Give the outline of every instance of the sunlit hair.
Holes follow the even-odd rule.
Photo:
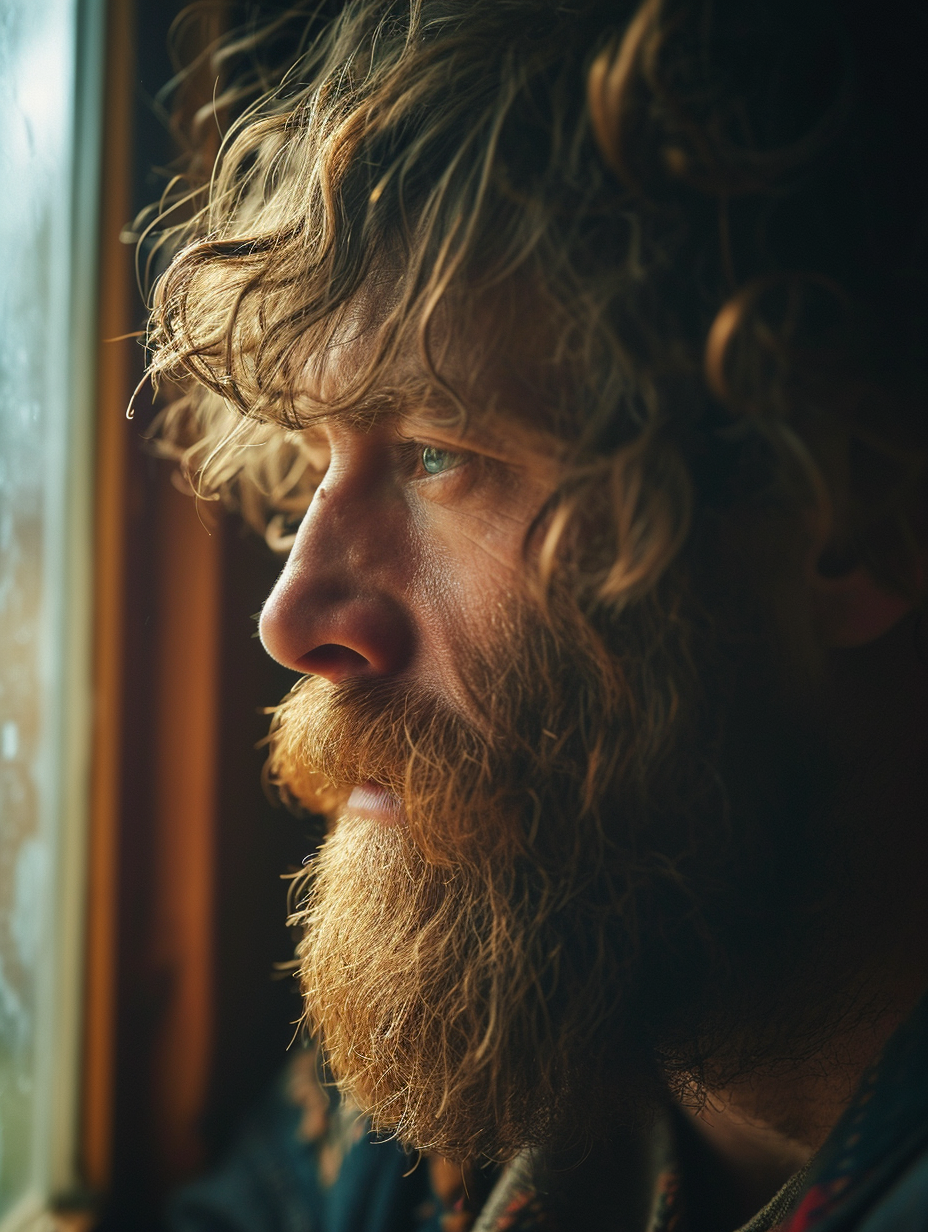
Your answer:
[[[203,492],[235,493],[255,522],[304,505],[315,474],[299,430],[319,414],[352,415],[375,407],[393,358],[411,346],[451,416],[462,402],[441,371],[440,309],[450,304],[459,334],[481,292],[519,280],[550,335],[550,426],[575,444],[576,470],[556,497],[544,562],[555,568],[558,537],[593,505],[606,522],[584,580],[602,597],[621,605],[649,591],[679,552],[701,511],[802,506],[807,538],[824,546],[839,529],[838,563],[865,561],[884,581],[910,591],[915,587],[913,524],[924,478],[924,193],[919,189],[923,74],[905,67],[917,7],[903,0],[878,28],[854,6],[648,0],[642,7],[538,0],[350,0],[328,24],[299,5],[259,33],[228,38],[217,58],[240,113],[223,144],[203,210],[168,240],[177,253],[156,286],[151,324],[152,374],[184,388],[159,424]],[[307,395],[305,364],[323,352],[358,296],[375,281],[381,305],[367,359],[334,399],[321,404]]]

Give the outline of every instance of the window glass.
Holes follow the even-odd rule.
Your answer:
[[[79,912],[63,884],[65,852],[70,860],[69,826],[80,825],[86,759],[78,754],[76,773],[69,770],[75,748],[86,739],[87,709],[76,703],[74,681],[87,702],[89,523],[86,353],[78,364],[75,347],[90,348],[93,305],[85,279],[83,317],[76,315],[75,271],[92,253],[95,229],[80,197],[88,169],[77,162],[94,154],[83,148],[80,127],[89,120],[79,94],[78,59],[91,9],[71,0],[1,0],[0,5],[0,1220],[49,1188],[57,1102],[70,1100],[60,1067],[62,1026],[71,1034],[63,1053],[75,1057],[79,1017],[72,1005],[58,1005],[63,943],[71,966],[79,959]],[[83,728],[76,746],[68,729],[75,722]]]

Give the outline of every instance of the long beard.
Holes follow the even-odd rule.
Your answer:
[[[425,860],[402,829],[348,816],[341,820],[318,859],[305,918],[308,929],[301,947],[303,986],[310,1018],[323,1035],[327,1058],[342,1087],[372,1116],[376,1127],[395,1130],[402,1141],[456,1159],[508,1156],[523,1145],[547,1141],[562,1124],[577,1083],[572,1075],[577,1058],[587,1059],[598,1031],[610,1016],[609,990],[615,987],[613,963],[604,955],[579,965],[564,945],[564,925],[570,926],[519,869],[490,862],[445,868]]]
[[[514,618],[495,631],[493,659],[464,647],[459,667],[469,693],[468,719],[426,693],[389,683],[305,681],[279,710],[272,739],[271,775],[309,806],[336,819],[310,869],[299,919],[306,929],[299,951],[307,1020],[320,1036],[334,1077],[382,1130],[395,1131],[404,1143],[455,1158],[506,1157],[528,1144],[584,1138],[615,1114],[619,1098],[626,1113],[655,1097],[659,1046],[683,1072],[682,1040],[705,1052],[704,1006],[718,1000],[740,943],[750,953],[754,931],[772,928],[771,900],[793,903],[750,827],[740,829],[717,799],[716,773],[707,756],[687,755],[678,733],[689,725],[661,690],[679,698],[679,682],[654,655],[635,680],[579,624],[553,629],[542,622]],[[349,814],[344,805],[352,786],[369,779],[387,786],[404,804],[403,819],[392,826]],[[634,701],[649,696],[649,713]]]

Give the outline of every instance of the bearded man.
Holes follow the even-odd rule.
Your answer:
[[[902,0],[878,20],[854,2],[539,0],[350,0],[331,21],[289,12],[267,35],[279,62],[224,143],[205,208],[183,232],[153,302],[153,373],[187,385],[161,423],[201,490],[224,495],[289,555],[260,620],[265,648],[306,677],[275,714],[269,775],[288,799],[327,819],[327,835],[298,894],[306,1017],[336,1084],[378,1134],[460,1166],[465,1185],[443,1227],[601,1229],[924,1228],[928,1222],[926,948],[925,375],[924,11]],[[432,1207],[381,1217],[357,1189],[344,1229],[439,1227]],[[397,1151],[358,1131],[348,1157]]]

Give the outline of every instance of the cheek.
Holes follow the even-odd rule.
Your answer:
[[[455,691],[462,648],[466,644],[485,647],[497,625],[500,611],[509,609],[524,587],[523,542],[530,518],[472,517],[445,510],[436,510],[421,519],[415,537],[417,566],[407,599],[421,633],[427,670],[437,676],[444,691]]]

